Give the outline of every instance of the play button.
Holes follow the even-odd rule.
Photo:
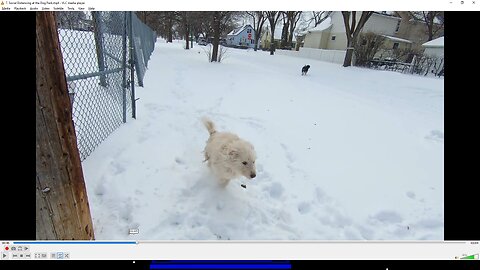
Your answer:
[[[8,259],[8,255],[9,254],[5,253],[2,252],[1,258],[4,259]]]

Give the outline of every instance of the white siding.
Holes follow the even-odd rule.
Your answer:
[[[304,43],[304,47],[309,48],[320,48],[321,40],[322,36],[321,32],[314,32],[307,34],[305,37]]]
[[[312,59],[339,64],[343,64],[345,56],[346,51],[336,50],[328,50],[309,48],[299,48],[299,51],[277,50],[276,53],[278,55],[284,55],[305,58]]]
[[[362,31],[362,32],[366,33],[367,32],[373,32],[377,34],[383,34],[385,35],[394,36],[398,20],[399,22],[401,18],[396,18],[377,14],[373,14],[366,23]]]
[[[342,14],[338,11],[336,11],[331,14],[331,22],[332,24],[331,33],[343,33],[345,36],[345,28]]]
[[[329,34],[328,41],[326,49],[337,50],[346,50],[347,44],[347,39],[345,31],[335,33],[333,32]],[[332,40],[332,36],[335,36],[335,40]]]
[[[434,56],[434,57],[443,58],[444,56],[444,48],[442,47],[426,47],[424,53],[425,55]]]
[[[332,21],[331,20],[332,25],[328,37],[326,41],[327,43],[325,47],[326,49],[337,50],[345,50],[347,46],[347,41],[345,27],[343,19],[343,15],[338,11],[332,13],[331,17]],[[378,34],[393,35],[395,34],[397,23],[400,19],[395,18],[378,14],[373,14],[366,23],[364,27],[362,32],[374,32]],[[356,12],[357,23],[360,18],[362,12]],[[313,45],[307,47],[315,48],[319,48],[319,45],[315,45],[311,44]],[[332,40],[332,36],[336,36],[335,40]],[[305,39],[306,41],[309,34],[308,34]]]

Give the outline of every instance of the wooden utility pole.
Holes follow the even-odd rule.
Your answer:
[[[88,201],[72,118],[72,111],[66,81],[54,15],[53,12],[37,12],[36,17],[36,240],[52,239],[67,240],[77,239],[88,240],[94,239],[93,228]]]

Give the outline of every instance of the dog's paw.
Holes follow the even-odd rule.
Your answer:
[[[241,184],[241,188],[242,186],[245,190],[246,189],[246,185],[245,184]]]

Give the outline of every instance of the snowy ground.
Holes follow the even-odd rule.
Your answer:
[[[227,58],[221,63],[209,63],[200,45],[187,52],[179,42],[167,44],[159,39],[150,61],[143,88],[137,88],[137,120],[131,120],[112,133],[83,163],[96,239],[281,240],[395,239],[443,239],[444,179],[444,88],[442,79],[350,67],[344,68],[336,64],[278,55],[273,56],[261,51],[229,49]],[[199,119],[208,115],[217,125],[218,129],[236,133],[253,144],[257,153],[257,177],[250,182],[239,178],[224,189],[218,186],[203,160],[202,152],[209,135]],[[300,69],[305,64],[312,66],[307,76],[300,76]],[[140,234],[128,235],[128,228],[138,228]],[[247,181],[246,190],[239,185]]]

